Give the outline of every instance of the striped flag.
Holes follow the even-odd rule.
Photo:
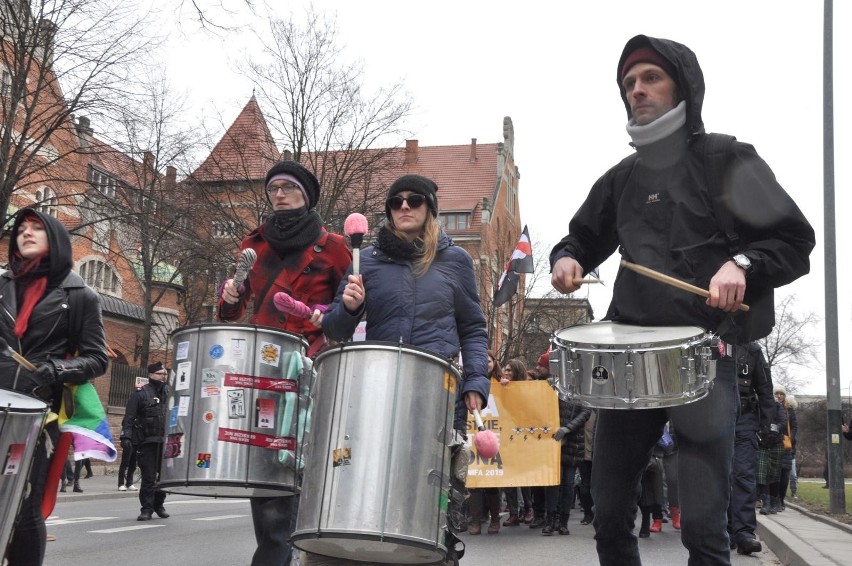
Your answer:
[[[494,293],[493,304],[495,308],[501,306],[510,300],[517,291],[520,273],[533,273],[534,269],[531,245],[527,226],[525,226],[515,249],[509,261]]]

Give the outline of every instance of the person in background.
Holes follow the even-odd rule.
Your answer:
[[[66,458],[63,471],[61,477],[60,492],[66,492],[68,484],[73,484],[74,480],[74,472],[70,460]]]
[[[774,389],[774,394],[777,401],[784,407],[787,424],[783,433],[785,437],[783,442],[784,452],[781,462],[781,468],[778,493],[780,510],[786,510],[785,499],[794,465],[798,431],[796,414],[796,410],[798,403],[793,395],[788,396],[784,387],[780,385],[776,385]]]
[[[592,409],[589,418],[584,426],[584,456],[583,460],[579,465],[580,482],[579,497],[583,513],[583,517],[580,521],[581,525],[591,525],[594,517],[594,501],[591,494],[591,484],[593,461],[593,450],[597,413],[597,409]]]
[[[777,513],[780,509],[780,500],[779,496],[781,467],[781,462],[784,452],[783,438],[786,427],[786,414],[782,404],[773,398],[773,407],[769,429],[762,429],[758,436],[758,443],[760,448],[756,478],[758,489],[758,495],[761,505],[760,514],[764,515]]]
[[[148,383],[133,392],[127,401],[120,438],[122,450],[135,450],[137,457],[137,462],[141,472],[141,487],[139,491],[140,511],[137,521],[150,521],[155,512],[160,518],[167,518],[171,515],[164,508],[166,493],[156,487],[162,463],[163,450],[168,420],[169,402],[171,395],[171,389],[168,383],[168,372],[160,361],[148,365]]]
[[[508,487],[503,490],[509,511],[509,515],[502,525],[507,527],[519,526],[522,522],[528,524],[533,523],[534,515],[532,504],[531,491],[529,487]],[[525,381],[529,380],[525,363],[520,359],[516,358],[510,360],[504,365],[500,381],[501,386],[506,386],[513,381]],[[521,508],[521,499],[524,504]],[[520,489],[520,499],[518,494]],[[529,515],[529,521],[526,520]]]
[[[467,532],[472,535],[481,535],[481,526],[484,516],[490,516],[490,521],[487,530],[487,534],[498,534],[500,530],[500,506],[501,496],[499,488],[482,488],[478,489],[470,489],[469,507],[471,517]],[[492,387],[498,382],[502,372],[501,367],[493,352],[488,351],[488,375]]]
[[[679,497],[679,487],[677,467],[678,457],[677,436],[671,422],[667,422],[664,428],[663,435],[658,443],[662,451],[664,507],[663,512],[663,522],[665,522],[666,508],[671,521],[672,527],[676,530],[681,530],[681,523]],[[672,443],[668,445],[667,435]]]
[[[118,491],[138,491],[133,482],[133,476],[137,466],[135,449],[133,448],[132,443],[126,443],[127,449],[123,447],[118,473]]]
[[[469,412],[486,406],[489,390],[486,322],[481,307],[472,260],[468,253],[453,243],[443,230],[438,219],[438,186],[434,181],[419,175],[404,175],[391,183],[385,203],[386,224],[381,227],[374,244],[360,251],[361,274],[355,275],[349,272],[321,323],[324,331],[331,340],[345,340],[351,337],[361,319],[366,317],[366,339],[395,342],[423,348],[447,359],[462,358],[463,376],[457,388],[458,398]],[[457,436],[466,437],[466,419],[460,419],[457,410],[454,420]],[[451,549],[448,559],[453,560],[454,544],[447,544]]]
[[[627,41],[617,64],[615,77],[628,118],[627,130],[636,151],[599,178],[569,224],[569,234],[551,251],[552,286],[561,293],[572,293],[581,287],[577,282],[618,250],[625,260],[656,270],[708,291],[709,297],[699,297],[622,267],[617,274],[606,320],[641,326],[696,326],[719,335],[724,343],[713,349],[716,365],[715,383],[706,398],[680,406],[636,411],[602,410],[598,412],[592,484],[598,557],[603,566],[634,566],[640,564],[639,545],[632,528],[636,517],[636,487],[666,421],[671,420],[677,430],[682,543],[688,549],[691,564],[730,565],[730,549],[726,529],[737,405],[733,356],[738,347],[769,334],[774,324],[774,290],[809,272],[809,255],[816,243],[813,228],[751,145],[706,134],[701,114],[705,91],[703,75],[696,56],[688,47],[674,41],[641,35]],[[738,311],[743,302],[751,306],[747,314]]]
[[[663,450],[658,442],[654,447],[648,463],[641,478],[641,491],[639,499],[639,506],[641,514],[641,522],[638,537],[643,538],[649,537],[651,532],[661,532],[662,526],[663,482],[663,469],[662,462]],[[653,524],[650,523],[653,516]]]
[[[735,447],[730,500],[728,510],[728,529],[731,547],[739,554],[747,555],[762,550],[762,546],[756,537],[757,522],[755,503],[757,492],[757,473],[760,450],[759,439],[767,441],[778,433],[772,429],[776,408],[770,371],[758,342],[751,342],[748,347],[740,350],[737,357],[737,376],[740,410],[736,428]]]
[[[308,356],[316,354],[326,342],[321,329],[322,314],[317,308],[309,319],[285,314],[276,307],[275,295],[282,292],[309,306],[330,304],[335,292],[351,262],[351,254],[343,236],[327,232],[316,209],[321,193],[320,183],[313,173],[296,161],[284,160],[273,165],[265,175],[264,187],[272,212],[261,225],[242,240],[240,251],[252,248],[258,256],[242,288],[236,288],[231,278],[224,282],[220,295],[218,318],[223,321],[237,321],[243,317],[249,305],[254,305],[249,323],[275,328],[301,335],[309,342]],[[295,525],[298,497],[251,497],[250,504],[257,546],[251,561],[251,566],[287,566],[291,561],[293,553],[289,538]]]
[[[0,311],[6,314],[0,318],[0,334],[9,346],[36,366],[35,373],[24,369],[10,356],[0,356],[0,387],[37,397],[47,403],[53,412],[59,412],[64,384],[82,384],[104,374],[108,360],[99,298],[73,270],[73,259],[70,235],[61,222],[52,216],[26,207],[15,214],[9,240],[8,269],[0,274]],[[14,532],[8,546],[6,557],[10,566],[40,566],[44,559],[47,537],[42,508],[49,466],[48,445],[55,445],[59,438],[58,423],[54,420],[44,426],[36,444],[29,476],[29,485],[15,518]],[[82,312],[82,320],[72,320],[71,312]]]
[[[546,504],[547,498],[545,486],[533,486],[529,489],[532,501],[533,517],[531,522],[529,522],[529,528],[534,529],[542,529],[546,524]],[[531,380],[549,380],[551,376],[549,368],[549,349],[538,358],[535,368],[531,372]]]

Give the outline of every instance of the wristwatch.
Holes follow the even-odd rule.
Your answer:
[[[743,269],[747,273],[751,270],[752,264],[750,259],[744,254],[740,253],[735,255],[731,258],[730,258],[738,267]]]

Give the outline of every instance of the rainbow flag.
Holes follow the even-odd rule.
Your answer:
[[[69,432],[73,435],[74,455],[75,460],[91,458],[112,462],[116,460],[117,453],[108,424],[106,414],[94,386],[89,382],[77,385],[66,385],[66,394],[70,393],[73,408],[70,409],[71,415],[67,415],[68,409],[66,399],[63,400],[59,415],[59,427],[62,432]]]

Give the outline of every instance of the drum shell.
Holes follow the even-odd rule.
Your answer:
[[[298,388],[304,388],[305,395],[242,386],[232,387],[224,384],[229,374],[280,380],[284,375],[291,355],[303,358],[307,343],[301,336],[267,327],[235,324],[210,324],[180,328],[172,334],[173,368],[175,372],[170,412],[178,411],[177,417],[171,415],[167,433],[167,442],[161,468],[159,487],[168,492],[211,497],[269,497],[295,494],[298,490],[298,476],[295,463],[300,454],[283,464],[279,459],[280,450],[221,440],[222,431],[268,436],[275,436],[279,427],[286,424],[294,437],[297,432],[295,417],[291,423],[280,423],[278,418],[285,403],[297,404],[293,412],[296,416],[306,403],[309,385],[299,379]],[[242,389],[243,417],[231,417],[231,393]],[[257,427],[261,405],[275,414],[271,429]],[[262,349],[270,343],[279,353],[277,366],[262,362]],[[188,388],[181,390],[181,364],[191,363]],[[188,414],[180,415],[181,397],[189,397]],[[202,379],[204,370],[214,370],[215,382],[211,384],[211,374],[207,373],[207,384]],[[205,386],[211,385],[219,391],[216,395],[205,394]],[[175,456],[175,441],[180,447],[180,456]]]
[[[455,391],[460,376],[450,363],[424,350],[384,343],[360,342],[326,351],[316,359],[315,420],[305,454],[308,461],[292,542],[302,550],[331,557],[361,561],[403,564],[431,563],[445,558],[446,505],[449,487],[450,451],[446,443],[451,433]],[[348,449],[348,459],[341,458]]]
[[[552,373],[559,376],[559,389],[563,395],[590,407],[617,409],[641,409],[671,407],[698,401],[709,393],[715,374],[715,362],[712,358],[710,345],[715,339],[698,327],[642,327],[612,322],[599,322],[582,326],[598,337],[588,341],[565,338],[577,327],[560,330],[554,334],[550,363]]]
[[[5,550],[10,538],[15,519],[22,502],[37,442],[49,407],[40,400],[10,390],[0,389],[0,452],[3,468],[0,472],[0,550]],[[9,466],[16,462],[14,473]]]

